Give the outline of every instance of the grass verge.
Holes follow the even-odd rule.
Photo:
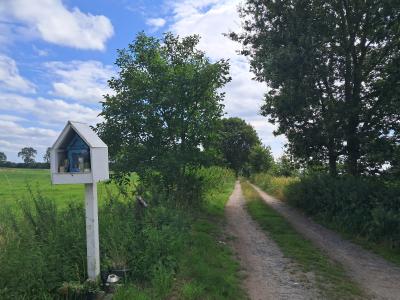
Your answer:
[[[244,299],[237,271],[239,267],[227,245],[219,242],[222,234],[220,227],[224,206],[233,188],[235,179],[233,171],[216,167],[198,169],[202,184],[200,203],[182,207],[176,205],[160,191],[149,188],[143,194],[148,204],[146,210],[137,204],[135,199],[137,179],[133,176],[124,186],[105,185],[105,199],[99,204],[99,219],[101,268],[103,272],[125,268],[129,270],[125,283],[118,291],[114,299]],[[70,201],[64,197],[66,189],[61,190],[64,194],[56,195],[52,189],[46,189],[49,174],[42,170],[34,171],[24,170],[24,174],[29,173],[27,183],[38,182],[38,189],[33,185],[30,193],[26,191],[22,172],[7,169],[10,186],[16,189],[14,202],[4,206],[0,203],[0,299],[84,299],[87,292],[98,290],[101,286],[89,286],[85,283],[86,275],[85,218],[82,195],[79,201]],[[19,201],[17,195],[28,194]],[[187,196],[190,201],[191,193]]]
[[[223,183],[218,185],[213,189],[209,189],[205,196],[205,206],[200,218],[193,224],[191,232],[191,244],[187,253],[183,256],[180,280],[183,284],[180,288],[178,299],[245,299],[244,293],[240,286],[240,279],[238,276],[239,264],[234,258],[230,247],[220,241],[223,234],[221,230],[225,205],[234,187],[235,178],[225,173]],[[221,178],[215,182],[221,182]]]
[[[185,247],[182,250],[176,274],[163,274],[156,271],[151,287],[141,289],[136,285],[129,285],[121,288],[113,299],[119,300],[130,299],[134,300],[157,299],[185,299],[189,300],[216,299],[246,299],[245,294],[241,287],[238,273],[239,265],[235,259],[231,250],[226,244],[220,241],[223,234],[221,230],[223,219],[224,207],[233,189],[235,179],[232,171],[211,168],[200,170],[207,179],[204,206],[198,212],[190,228]]]
[[[362,178],[342,177],[334,178],[318,173],[299,178],[289,177],[277,177],[264,173],[252,175],[251,181],[269,194],[301,210],[309,216],[317,223],[337,232],[345,239],[349,240],[395,264],[400,266],[400,217],[398,203],[399,183],[381,181],[371,178],[367,180]]]
[[[304,238],[296,231],[291,226],[283,217],[265,203],[248,182],[242,182],[242,187],[244,195],[247,201],[247,208],[252,218],[260,225],[263,230],[267,231],[269,235],[278,245],[285,256],[291,259],[305,272],[313,272],[316,277],[317,286],[322,293],[325,299],[355,299],[362,298],[363,294],[359,287],[349,279],[344,270],[341,266],[331,260],[308,240]]]
[[[317,217],[310,217],[313,221],[326,227],[338,233],[342,238],[350,241],[357,244],[363,248],[372,252],[380,256],[388,261],[393,263],[400,267],[400,248],[393,248],[389,243],[385,242],[376,242],[369,240],[365,237],[359,236],[349,232],[344,228],[337,225],[332,222],[329,222],[321,218]]]

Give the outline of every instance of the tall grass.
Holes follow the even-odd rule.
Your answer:
[[[293,183],[298,181],[298,177],[285,177],[281,176],[277,177],[267,173],[259,173],[251,176],[250,180],[261,188],[268,193],[277,198],[281,200],[286,200],[285,193],[286,188]]]
[[[101,265],[102,271],[125,268],[129,270],[126,285],[116,294],[116,299],[125,299],[133,293],[139,295],[128,299],[164,299],[173,293],[188,299],[233,299],[240,291],[236,274],[237,266],[229,250],[217,242],[219,231],[219,225],[209,218],[211,211],[220,212],[233,187],[234,177],[233,173],[221,168],[211,168],[198,170],[203,182],[201,196],[204,205],[192,209],[173,206],[164,195],[150,190],[143,193],[149,206],[145,209],[137,204],[134,193],[124,190],[116,191],[114,186],[108,193],[108,199],[99,207],[99,218]],[[37,192],[32,192],[28,198],[19,202],[18,207],[0,211],[0,299],[48,299],[60,296],[60,288],[64,286],[81,286],[86,278],[86,263],[85,220],[83,203],[70,203],[62,209],[55,204],[56,199],[50,199]]]

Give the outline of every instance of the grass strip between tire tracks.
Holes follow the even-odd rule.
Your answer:
[[[358,285],[351,281],[342,266],[331,259],[295,230],[281,215],[266,204],[254,188],[247,182],[241,182],[243,193],[246,200],[246,206],[248,211],[251,216],[268,234],[277,244],[285,256],[291,259],[305,272],[311,272],[315,273],[317,286],[325,298],[330,299],[365,299],[365,296]]]

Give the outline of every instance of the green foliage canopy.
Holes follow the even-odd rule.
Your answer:
[[[31,147],[23,147],[19,153],[18,151],[18,157],[22,157],[23,160],[25,164],[31,164],[35,163],[35,161],[34,159],[38,151]]]
[[[212,147],[215,147],[222,155],[227,165],[238,173],[242,170],[249,161],[250,154],[253,147],[260,144],[260,141],[257,133],[252,126],[248,124],[243,120],[237,117],[235,118],[226,118],[221,120],[218,132],[218,137]]]
[[[273,158],[270,147],[266,147],[260,144],[255,144],[252,148],[249,155],[249,173],[254,173],[267,172],[273,169],[275,164],[274,158]]]
[[[399,143],[400,108],[399,103],[400,76],[398,70],[400,62],[400,2],[391,0],[342,1],[338,0],[331,1],[315,0],[310,1],[296,0],[273,1],[269,0],[247,0],[240,11],[244,20],[242,33],[232,33],[231,37],[243,44],[243,53],[251,58],[251,65],[257,80],[267,82],[271,89],[266,95],[262,113],[269,118],[270,122],[279,124],[275,134],[285,134],[289,142],[289,151],[304,163],[323,162],[328,164],[332,174],[336,174],[336,164],[341,159],[345,161],[348,173],[355,175],[365,172],[376,172],[391,158]]]
[[[187,169],[201,164],[202,153],[202,145],[214,137],[216,124],[222,115],[224,94],[219,90],[230,80],[228,61],[222,60],[212,63],[201,50],[196,49],[200,39],[197,35],[180,38],[168,33],[161,39],[147,36],[143,33],[139,33],[134,41],[125,49],[119,50],[116,64],[119,68],[118,76],[109,80],[109,85],[114,92],[111,96],[106,94],[101,115],[105,121],[97,125],[97,129],[102,139],[108,144],[111,158],[117,171],[122,172],[137,171],[142,178],[150,171],[160,173],[167,184],[175,183],[184,175]]]

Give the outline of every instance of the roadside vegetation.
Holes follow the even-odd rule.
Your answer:
[[[269,173],[259,173],[251,175],[250,180],[256,184],[262,189],[266,192],[275,197],[281,200],[285,200],[286,192],[287,187],[292,184],[300,180],[296,177],[275,176]]]
[[[197,209],[179,208],[164,194],[147,189],[143,196],[149,204],[148,208],[141,207],[136,201],[138,181],[128,183],[120,189],[109,190],[109,198],[99,207],[99,216],[102,270],[128,269],[128,275],[124,286],[116,293],[116,299],[163,299],[174,295],[181,299],[241,299],[243,294],[239,286],[239,279],[237,275],[238,264],[234,260],[228,247],[218,242],[222,237],[220,226],[222,211],[234,184],[234,172],[221,168],[199,169],[197,174],[202,183],[201,203],[196,204]],[[18,203],[21,214],[15,215],[11,211],[1,210],[0,227],[0,264],[2,268],[0,275],[0,299],[48,299],[56,297],[65,297],[69,299],[84,299],[88,290],[98,291],[100,286],[88,286],[85,282],[86,276],[85,223],[83,202],[69,202],[64,209],[56,206],[56,199],[51,199],[34,190],[29,198]]]
[[[264,203],[259,195],[248,182],[242,180],[241,184],[244,195],[247,201],[247,209],[251,216],[267,233],[278,245],[285,256],[291,259],[305,272],[312,272],[316,275],[315,279],[318,287],[324,299],[357,299],[362,297],[363,295],[359,287],[349,279],[342,267],[335,262],[331,261],[327,256],[295,230],[291,226],[281,215]]]
[[[339,232],[342,236],[355,242],[366,248],[371,250],[388,260],[400,265],[400,212],[399,205],[400,185],[397,181],[372,178],[357,178],[349,176],[333,177],[323,173],[314,173],[297,177],[276,177],[267,173],[260,173],[252,176],[251,181],[265,191],[276,197],[301,210],[311,217],[317,222]]]
[[[345,237],[350,238],[364,246],[373,250],[387,259],[400,265],[400,209],[399,205],[400,189],[400,183],[376,178],[357,178],[346,176],[335,178],[322,174],[315,174],[310,176],[301,177],[299,181],[287,187],[284,193],[289,204],[299,208],[319,222],[342,233]]]

